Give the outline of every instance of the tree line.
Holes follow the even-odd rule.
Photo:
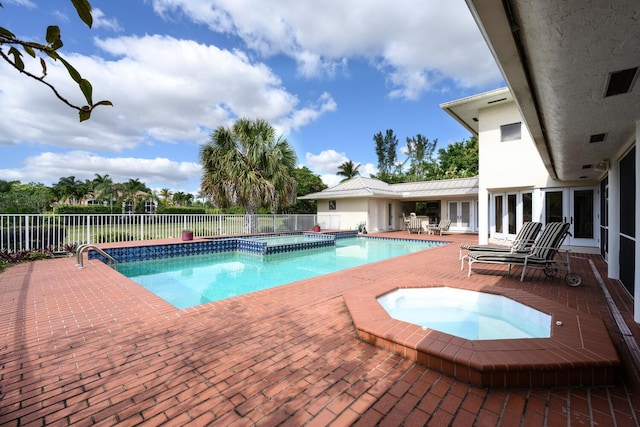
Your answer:
[[[431,140],[420,134],[406,138],[406,147],[404,151],[405,158],[400,160],[398,156],[398,139],[392,129],[387,129],[384,135],[380,132],[374,135],[375,150],[378,160],[378,173],[374,177],[389,183],[410,182],[460,178],[472,177],[478,175],[478,142],[475,136],[463,141],[450,144],[445,148],[440,148],[435,156],[438,140]]]
[[[231,127],[220,126],[213,132],[208,143],[201,147],[199,155],[203,170],[200,192],[196,195],[164,188],[155,192],[136,177],[124,182],[115,182],[108,174],[102,175],[96,173],[93,179],[80,180],[72,176],[62,177],[52,186],[36,183],[23,184],[18,181],[0,180],[0,213],[41,213],[50,211],[55,205],[70,205],[99,204],[110,207],[112,213],[148,213],[150,204],[155,208],[178,207],[198,207],[221,213],[316,213],[316,202],[307,200],[296,200],[300,196],[321,191],[326,188],[320,177],[305,166],[295,168],[296,154],[285,138],[276,135],[273,126],[261,119],[238,119]],[[383,135],[381,131],[374,135],[375,151],[378,158],[378,172],[370,176],[389,183],[410,182],[469,177],[478,175],[478,142],[476,137],[439,149],[436,158],[437,139],[432,141],[420,134],[407,138],[406,149],[402,150],[406,158],[398,160],[398,139],[391,129]],[[340,165],[336,174],[347,180],[359,175],[360,164],[349,160]]]
[[[131,212],[144,213],[146,203],[153,203],[156,208],[177,207],[200,207],[210,212],[223,213],[245,213],[241,206],[229,206],[218,209],[200,193],[196,195],[179,191],[173,191],[167,188],[154,191],[138,178],[122,182],[114,182],[108,174],[102,175],[96,173],[93,179],[79,180],[73,176],[61,177],[58,182],[50,186],[40,183],[0,180],[0,213],[42,213],[51,212],[54,206],[76,206],[89,204],[109,206],[113,213]],[[298,197],[327,188],[322,182],[320,177],[304,166],[295,169],[294,174],[297,183]],[[292,206],[281,209],[279,213],[316,213],[316,204],[312,201],[298,201]],[[271,213],[264,209],[260,209],[260,213]]]
[[[445,148],[438,149],[436,157],[437,139],[432,141],[420,134],[406,138],[406,146],[401,151],[405,157],[401,161],[398,155],[398,139],[391,128],[384,133],[378,132],[373,137],[378,162],[377,166],[378,172],[369,176],[388,183],[412,182],[472,177],[478,175],[479,150],[477,137],[473,136],[468,139],[450,144]],[[347,160],[338,167],[337,175],[342,176],[342,182],[360,175],[360,163],[355,163],[351,160]]]

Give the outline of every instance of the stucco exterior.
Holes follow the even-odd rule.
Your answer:
[[[417,213],[423,222],[425,231],[428,223],[437,222],[453,214],[451,232],[476,232],[477,212],[478,177],[460,179],[392,184],[388,184],[373,178],[357,177],[325,190],[300,198],[317,200],[318,212],[318,222],[322,229],[357,229],[362,223],[369,232],[404,230],[404,215],[408,216],[413,212]]]
[[[597,177],[585,176],[575,181],[561,181],[550,175],[516,104],[508,89],[504,88],[443,104],[442,108],[467,128],[478,135],[479,142],[478,241],[482,244],[514,238],[524,222],[535,221],[543,223],[558,221],[571,222],[571,235],[565,241],[565,245],[578,252],[598,252],[600,247],[598,210],[600,193]]]

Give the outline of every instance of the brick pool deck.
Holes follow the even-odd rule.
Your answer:
[[[640,422],[640,375],[636,349],[629,350],[624,341],[639,342],[640,328],[632,319],[633,302],[618,282],[606,279],[606,266],[599,255],[576,255],[571,264],[583,277],[583,285],[573,288],[566,286],[561,278],[547,278],[539,271],[528,276],[529,281],[521,283],[516,275],[505,277],[506,267],[492,265],[478,270],[469,278],[458,262],[458,243],[475,241],[476,235],[446,235],[441,238],[454,244],[185,310],[177,310],[98,261],[86,262],[85,270],[75,268],[75,258],[53,259],[12,266],[0,275],[0,380],[3,386],[0,404],[0,426],[79,425],[259,425],[322,426],[326,425],[533,426],[637,426]],[[519,290],[602,319],[622,361],[613,386],[512,388],[479,388],[360,340],[342,295],[381,282],[402,286],[420,284]],[[611,299],[615,300],[629,331],[618,329],[591,265],[598,269]],[[441,239],[433,236],[398,232],[379,235],[404,238]]]

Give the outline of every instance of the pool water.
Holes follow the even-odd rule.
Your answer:
[[[336,240],[336,247],[330,247],[297,251],[274,255],[256,255],[239,252],[229,252],[134,262],[120,263],[117,267],[118,271],[178,308],[182,309],[285,284],[430,248],[443,243],[426,241],[381,239],[357,237]]]
[[[444,287],[432,288],[407,288],[399,289],[379,297],[377,300],[392,318],[471,340],[514,339],[525,338],[550,338],[551,316],[503,296],[461,289]]]

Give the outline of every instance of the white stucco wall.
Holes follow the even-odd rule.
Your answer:
[[[561,182],[551,178],[537,150],[530,134],[514,102],[510,101],[485,108],[480,111],[479,118],[479,188],[491,190],[505,188],[513,189],[530,187],[541,188],[551,188],[583,185],[583,182]],[[522,123],[520,140],[501,142],[501,126],[519,122]]]
[[[597,207],[599,190],[592,182],[589,186],[585,181],[563,182],[555,180],[550,176],[542,160],[514,102],[510,101],[489,106],[479,111],[479,182],[479,211],[479,243],[485,243],[494,239],[503,239],[511,236],[506,228],[506,209],[505,213],[502,232],[497,232],[494,222],[494,205],[493,196],[502,194],[505,205],[508,196],[516,195],[516,228],[523,223],[522,204],[522,194],[531,192],[532,200],[532,216],[530,220],[544,222],[545,200],[545,193],[551,191],[562,191],[565,221],[569,222],[573,214],[569,207],[571,203],[570,198],[573,190],[594,190],[594,235],[592,239],[575,239],[568,237],[564,243],[585,252],[599,248]],[[521,139],[501,142],[501,126],[512,124],[522,122]],[[488,195],[492,196],[491,201],[487,200]]]
[[[322,229],[336,229],[349,230],[356,229],[361,222],[366,222],[368,217],[369,203],[366,198],[352,198],[348,199],[336,199],[335,210],[329,210],[329,200],[318,200],[317,204],[318,222]]]
[[[500,126],[523,121],[514,102],[509,102],[481,110],[479,120],[479,153],[480,157],[479,166],[479,188],[494,189],[508,187],[513,188],[530,186],[541,187],[547,187],[549,183],[549,176],[525,125],[522,126],[522,140],[501,142]]]

